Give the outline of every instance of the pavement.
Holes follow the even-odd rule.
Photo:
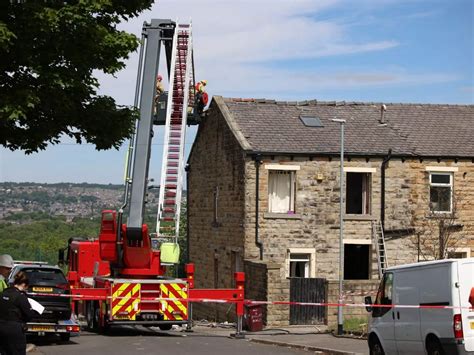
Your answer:
[[[332,355],[364,355],[369,354],[369,351],[366,339],[355,337],[337,337],[329,333],[326,326],[288,326],[290,327],[272,328],[268,328],[259,332],[244,332],[245,339],[253,342],[301,349],[318,353]],[[193,327],[193,330],[200,333],[205,333],[224,336],[231,336],[236,333],[233,327],[226,328],[221,325],[213,325],[212,323],[207,325],[197,325]]]

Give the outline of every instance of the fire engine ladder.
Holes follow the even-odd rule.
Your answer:
[[[188,111],[192,110],[193,102],[188,100],[193,98],[194,82],[192,55],[192,26],[188,24],[177,24],[174,35],[171,61],[172,75],[170,75],[169,90],[166,118],[160,189],[158,207],[156,232],[158,238],[174,238],[175,244],[179,235],[179,227],[184,168],[185,137]]]
[[[379,275],[380,279],[382,278],[383,274],[388,266],[386,251],[385,240],[383,228],[381,221],[372,221],[372,230],[373,240],[375,244],[375,247],[377,255],[377,259]]]

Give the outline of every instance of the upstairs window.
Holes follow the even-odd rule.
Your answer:
[[[444,173],[430,172],[430,211],[434,213],[452,213],[452,203],[453,181],[453,173]]]
[[[269,195],[268,198],[269,212],[274,213],[295,213],[295,201],[296,179],[296,172],[291,170],[269,170],[269,180],[268,191]]]
[[[370,198],[371,190],[371,173],[347,172],[346,175],[346,214],[367,215],[371,214]]]

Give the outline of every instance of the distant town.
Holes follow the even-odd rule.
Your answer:
[[[67,221],[72,221],[76,218],[98,217],[101,210],[109,208],[115,210],[119,208],[123,201],[124,190],[123,185],[106,184],[72,183],[58,183],[50,184],[1,182],[0,187],[0,221],[6,221],[16,224],[24,224],[35,219],[35,216],[43,218],[47,216],[64,216]],[[148,193],[148,201],[151,209],[155,208],[159,190],[155,189]]]

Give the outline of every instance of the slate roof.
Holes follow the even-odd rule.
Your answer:
[[[278,102],[273,100],[243,99],[223,98],[215,95],[214,99],[221,110],[227,112],[225,116],[235,135],[240,137],[240,143],[245,151],[273,154],[337,154],[340,148],[340,124],[330,121],[334,118],[346,119],[345,134],[345,153],[355,155],[386,155],[390,148],[393,155],[405,156],[456,157],[465,157],[474,158],[474,105],[410,104],[387,103],[384,118],[385,124],[380,123],[382,103],[332,102],[307,101],[303,102]],[[324,127],[306,127],[300,119],[300,115],[319,117]]]

